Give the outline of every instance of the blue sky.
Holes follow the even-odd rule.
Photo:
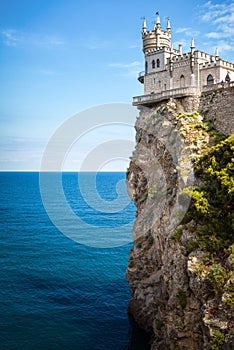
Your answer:
[[[233,62],[234,40],[234,0],[205,1],[197,0],[184,1],[180,0],[162,2],[156,1],[128,0],[99,1],[93,0],[86,1],[64,0],[1,0],[0,5],[1,18],[0,29],[1,96],[0,101],[1,139],[0,170],[38,170],[45,145],[58,126],[68,118],[85,109],[97,105],[115,102],[131,103],[133,96],[143,94],[143,87],[137,80],[137,75],[143,68],[143,55],[141,49],[141,34],[142,16],[146,16],[148,27],[152,28],[156,12],[160,11],[162,26],[165,26],[167,16],[171,18],[174,48],[182,41],[185,51],[189,49],[191,40],[194,36],[196,48],[213,54],[217,45],[220,56]],[[133,133],[126,131],[125,138],[133,139]],[[90,141],[86,139],[82,146],[83,150]],[[100,135],[96,138],[100,143]],[[107,130],[102,132],[109,134]]]

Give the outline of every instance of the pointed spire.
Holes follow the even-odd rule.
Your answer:
[[[195,48],[195,45],[194,38],[192,38],[191,45],[191,54],[193,57],[194,54],[195,49],[194,51]]]
[[[179,44],[179,54],[181,57],[183,53],[182,52],[183,45],[181,44]]]
[[[195,47],[195,43],[194,38],[192,38],[191,45],[191,49],[194,49]]]
[[[170,32],[171,30],[170,18],[168,16],[167,23],[167,31]]]
[[[216,47],[215,53],[215,57],[219,57],[218,47]]]
[[[142,31],[144,32],[148,31],[147,30],[146,18],[144,17],[143,16],[144,22],[143,20]]]
[[[161,27],[160,17],[159,12],[156,12],[157,17],[156,22],[156,27],[159,28]]]

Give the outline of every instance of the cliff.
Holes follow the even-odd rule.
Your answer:
[[[134,244],[130,253],[127,278],[133,296],[128,309],[138,324],[151,335],[151,348],[165,350],[232,349],[234,344],[233,336],[234,284],[233,276],[234,260],[233,232],[234,226],[233,203],[234,203],[233,162],[234,138],[228,135],[233,131],[233,89],[225,97],[222,92],[212,93],[195,98],[172,99],[164,103],[160,103],[151,108],[142,107],[136,122],[136,145],[127,174],[128,191],[136,206],[136,217],[133,232]],[[222,108],[217,108],[219,103],[225,107],[226,114],[221,116]]]

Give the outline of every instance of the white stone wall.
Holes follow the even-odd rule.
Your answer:
[[[170,55],[168,52],[160,50],[150,54],[147,54],[145,57],[145,61],[149,62],[148,63],[148,71],[149,75],[151,73],[160,72],[164,70],[166,65],[167,59]],[[157,67],[157,59],[161,60],[160,61],[160,67]],[[152,63],[153,59],[155,62],[155,67],[153,70],[152,66]]]
[[[156,73],[152,73],[145,76],[145,83],[144,85],[145,89],[144,93],[147,94],[154,93],[158,93],[169,89],[170,87],[170,75],[168,71],[166,70]]]
[[[187,60],[179,61],[173,64],[173,88],[177,88],[191,86],[191,76],[190,61],[188,58]],[[183,81],[180,77],[184,76],[184,83]]]
[[[201,86],[207,85],[207,78],[210,73],[212,75],[214,79],[214,83],[217,84],[221,82],[222,80],[225,81],[225,78],[227,74],[228,71],[232,82],[233,80],[234,82],[234,70],[233,70],[229,67],[228,69],[223,67],[217,66],[206,67],[204,68],[202,67],[200,71],[201,79]]]

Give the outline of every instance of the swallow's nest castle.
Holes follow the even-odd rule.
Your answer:
[[[234,64],[227,61],[219,57],[217,48],[214,56],[201,51],[195,50],[194,39],[192,39],[191,46],[191,51],[187,53],[182,53],[182,44],[178,49],[174,49],[171,44],[171,31],[170,20],[168,19],[166,31],[161,28],[160,18],[158,14],[153,31],[147,30],[146,20],[144,20],[142,31],[143,47],[143,51],[145,55],[145,71],[140,73],[138,80],[144,84],[144,95],[140,96],[134,97],[133,101],[133,105],[139,106],[141,105],[150,106],[157,102],[172,98],[177,98],[189,96],[198,96],[205,92],[234,85]]]

